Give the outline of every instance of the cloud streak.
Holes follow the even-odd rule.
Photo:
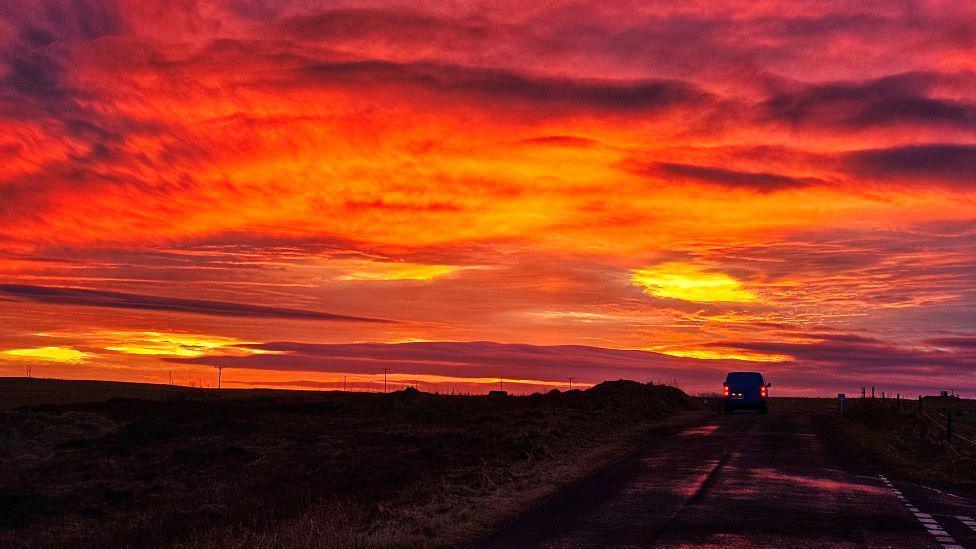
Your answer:
[[[928,144],[879,149],[862,150],[849,153],[845,159],[846,164],[854,175],[882,181],[939,184],[973,189],[976,185],[976,145],[952,144]]]
[[[700,359],[671,356],[653,352],[611,349],[579,345],[547,346],[485,342],[422,342],[395,344],[311,344],[291,342],[274,342],[246,347],[274,353],[234,357],[173,358],[170,362],[228,366],[234,368],[276,371],[331,372],[374,375],[388,368],[392,374],[486,379],[503,378],[551,382],[573,376],[585,384],[620,378],[647,380],[677,379],[690,388],[715,391],[727,370],[764,370],[785,390],[828,390],[856,382],[866,384],[888,379],[891,386],[939,388],[941,383],[952,380],[966,391],[976,390],[976,382],[970,384],[962,377],[969,373],[976,353],[972,346],[950,350],[904,346],[857,334],[798,334],[804,342],[767,342],[715,341],[701,347],[715,349],[734,349],[788,357],[782,362],[751,362],[746,360]]]
[[[673,178],[723,186],[731,188],[742,188],[765,192],[770,192],[781,190],[825,183],[823,179],[796,177],[776,173],[740,171],[723,168],[685,164],[660,162],[654,165],[649,173],[656,173],[666,178]]]
[[[0,293],[23,300],[47,304],[98,307],[196,314],[216,316],[237,317],[272,318],[286,320],[306,320],[379,323],[393,322],[388,320],[336,314],[310,310],[195,299],[187,299],[118,292],[60,287],[38,286],[18,284],[1,284]]]
[[[373,374],[388,368],[395,373],[483,378],[503,378],[543,381],[560,381],[570,374],[582,381],[591,382],[620,378],[650,380],[681,375],[685,378],[707,376],[707,371],[693,369],[694,360],[641,351],[614,350],[580,345],[544,346],[487,342],[418,342],[395,344],[310,344],[291,342],[273,342],[249,347],[276,354],[258,354],[247,357],[221,357],[230,367],[290,371],[316,371]],[[173,363],[217,364],[215,356],[190,359],[170,359]],[[711,367],[712,375],[721,367],[720,363]]]
[[[976,130],[976,102],[928,95],[942,85],[954,87],[962,85],[971,86],[976,84],[976,74],[951,75],[928,72],[916,72],[888,76],[859,83],[844,82],[808,85],[798,90],[775,94],[762,103],[761,108],[770,118],[802,128],[818,127],[839,130],[858,130],[870,128],[928,126],[937,128],[941,127],[970,131]]]

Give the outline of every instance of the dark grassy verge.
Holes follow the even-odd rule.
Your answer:
[[[325,393],[290,395],[286,392],[251,398],[216,398],[161,401],[116,398],[105,402],[34,406],[0,412],[0,547],[166,545],[209,547],[297,546],[313,547],[446,546],[472,539],[561,485],[586,474],[645,440],[652,428],[701,408],[677,388],[613,381],[584,392],[501,398],[431,395],[410,390],[393,394]]]
[[[943,428],[949,411],[953,413],[955,432],[971,439],[976,439],[976,400],[925,398],[922,408],[934,421],[919,415],[917,401],[898,401],[891,399],[848,399],[844,415],[836,415],[833,422],[851,447],[888,475],[918,482],[950,486],[955,485],[976,486],[976,447],[957,438],[950,444]]]

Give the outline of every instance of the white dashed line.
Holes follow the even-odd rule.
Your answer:
[[[906,507],[937,541],[946,549],[962,549],[941,525],[933,518],[931,514],[920,512],[918,508],[910,503],[900,490],[895,487],[885,476],[879,474],[879,477],[897,499]],[[976,531],[976,521],[972,521],[971,517],[956,516],[958,519],[975,531]]]
[[[967,499],[963,497],[949,492],[938,489],[922,485],[915,484],[915,486],[932,491],[936,492],[940,494],[958,499]]]
[[[973,519],[973,517],[965,516],[956,516],[962,523],[975,532],[976,532],[976,520]]]

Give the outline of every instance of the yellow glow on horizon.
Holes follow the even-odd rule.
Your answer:
[[[47,361],[70,363],[74,363],[83,362],[90,354],[69,347],[49,346],[45,347],[14,349],[2,351],[3,354],[16,357],[42,360]]]
[[[792,360],[792,357],[786,355],[754,353],[746,351],[732,350],[706,349],[671,349],[647,348],[643,350],[651,351],[672,356],[709,360],[737,360],[757,362],[782,362]]]
[[[141,355],[188,357],[196,357],[215,354],[235,354],[239,355],[256,354],[267,354],[273,352],[241,347],[239,346],[253,343],[228,337],[178,333],[146,332],[109,332],[101,334],[118,342],[106,345],[105,349],[128,354]]]
[[[357,263],[354,270],[337,277],[338,280],[347,281],[425,281],[449,275],[461,270],[459,267],[449,265],[401,263],[367,262]]]
[[[648,269],[639,269],[634,271],[631,280],[635,284],[642,286],[648,295],[698,302],[755,302],[759,298],[749,290],[742,287],[740,282],[725,274],[710,272],[694,265],[676,262],[662,264]]]

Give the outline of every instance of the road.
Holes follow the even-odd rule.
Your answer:
[[[614,464],[557,492],[528,513],[502,526],[488,538],[473,545],[478,548],[529,547],[765,546],[772,547],[976,547],[976,500],[912,484],[889,481],[854,458],[832,432],[825,417],[815,415],[739,413],[702,419],[700,423],[654,440]]]

